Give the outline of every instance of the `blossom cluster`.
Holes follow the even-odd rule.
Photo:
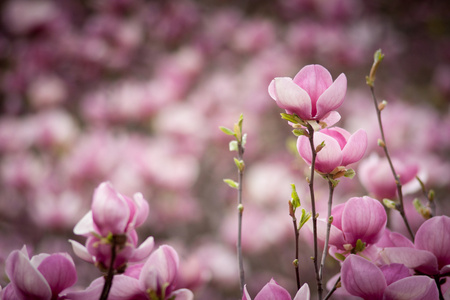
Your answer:
[[[378,86],[389,103],[383,114],[387,143],[405,195],[405,210],[414,233],[424,221],[411,204],[417,196],[425,206],[417,177],[436,190],[437,214],[448,214],[449,177],[450,123],[447,100],[450,94],[450,68],[448,34],[444,28],[448,3],[410,3],[406,5],[350,0],[301,0],[221,1],[175,0],[166,1],[114,0],[103,1],[5,0],[0,3],[0,211],[0,284],[4,289],[14,277],[6,268],[6,260],[12,252],[22,249],[15,259],[33,258],[32,253],[76,253],[82,258],[72,257],[79,277],[72,290],[83,290],[110,266],[111,246],[114,240],[120,245],[122,229],[125,245],[114,262],[117,273],[128,261],[124,275],[149,254],[153,243],[172,245],[180,257],[177,288],[189,288],[199,300],[239,298],[235,257],[236,219],[233,195],[219,178],[232,176],[233,168],[228,162],[228,140],[217,131],[218,125],[230,124],[242,112],[245,117],[244,127],[249,140],[245,155],[243,246],[245,268],[248,272],[247,290],[253,297],[272,277],[292,295],[296,294],[291,272],[292,227],[284,203],[290,196],[288,183],[295,183],[304,207],[309,210],[307,185],[304,180],[312,157],[306,135],[294,139],[279,120],[276,106],[270,99],[280,85],[294,88],[285,91],[297,95],[296,82],[305,82],[305,77],[283,78],[310,63],[321,63],[334,75],[320,84],[321,91],[329,88],[342,94],[345,78],[346,98],[310,95],[314,101],[301,108],[302,117],[323,121],[314,133],[316,146],[328,144],[317,153],[316,168],[322,175],[331,174],[340,180],[334,199],[336,206],[355,196],[368,195],[373,198],[396,200],[397,190],[389,166],[377,145],[378,129],[362,75],[375,48],[381,47],[387,54]],[[112,197],[129,217],[116,224],[91,205],[92,192],[104,182],[109,182],[125,196],[140,191],[150,203],[149,218],[142,222],[133,211],[142,204],[142,197]],[[312,245],[309,230],[300,231],[302,281],[310,283],[310,292],[315,293],[312,265],[308,264]],[[316,180],[317,211],[321,218],[326,215],[326,181]],[[389,230],[409,235],[397,210],[388,211]],[[367,132],[367,149],[359,164],[353,163],[360,153],[351,145],[362,138],[361,127]],[[339,263],[326,261],[332,271],[325,273],[325,279],[340,270]],[[114,223],[114,234],[108,235],[101,224],[106,221]],[[340,176],[354,168],[358,177],[352,180]],[[340,103],[341,122],[331,128],[338,117],[335,111]],[[268,93],[267,88],[273,78],[278,78]],[[93,215],[82,218],[89,209]]]

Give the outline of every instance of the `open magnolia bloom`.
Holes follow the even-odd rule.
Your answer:
[[[359,161],[364,155],[367,148],[367,135],[365,131],[361,129],[356,132],[352,135],[344,129],[337,127],[332,128],[328,128],[314,133],[314,147],[316,148],[324,142],[324,146],[317,154],[315,164],[315,170],[324,174],[335,174],[344,170],[347,165]],[[309,138],[303,135],[298,137],[297,146],[298,151],[301,157],[311,166],[312,154]]]
[[[72,259],[67,253],[41,254],[29,258],[25,245],[21,250],[14,250],[8,257],[6,261],[6,273],[11,281],[3,290],[0,298],[4,300],[31,299],[47,300],[66,299],[62,294],[64,290],[72,286],[77,280],[77,275],[74,263]]]
[[[171,247],[167,245],[162,245],[155,251],[150,256],[144,264],[133,265],[123,274],[114,276],[113,284],[108,299],[111,300],[152,300],[156,299],[161,300],[192,300],[194,297],[192,292],[187,289],[176,289],[176,280],[178,275],[179,263],[179,258],[177,252]],[[93,281],[91,285],[84,291],[69,293],[67,298],[74,300],[98,299],[104,284],[104,278],[102,277]]]
[[[332,77],[328,70],[320,65],[307,65],[301,69],[293,79],[288,77],[278,77],[272,80],[268,89],[270,95],[276,102],[279,107],[285,109],[286,113],[291,114],[295,114],[305,121],[310,120],[322,121],[329,126],[333,125],[340,119],[340,115],[334,111],[343,103],[347,88],[347,80],[345,74],[340,74],[337,79],[333,82]]]
[[[387,218],[384,207],[376,200],[367,196],[362,197],[355,197],[351,198],[345,203],[335,206],[332,211],[333,220],[330,233],[329,243],[332,248],[330,252],[339,252],[343,251],[347,252],[355,248],[359,239],[366,246],[372,245],[377,243],[383,235],[386,226]],[[323,220],[318,220],[318,238],[325,241],[327,223]]]
[[[272,278],[260,291],[253,300],[270,300],[274,299],[279,300],[291,300],[291,297],[287,290],[282,287],[275,282]],[[292,300],[310,300],[310,293],[309,286],[305,283],[298,291],[295,296]],[[246,286],[244,286],[244,292],[242,300],[252,300],[247,290]]]
[[[344,260],[341,270],[341,282],[346,291],[352,295],[361,297],[366,300],[435,300],[439,299],[439,293],[435,281],[431,278],[427,276],[411,276],[408,269],[404,266],[400,264],[394,264],[378,267],[370,261],[357,255],[352,254]]]
[[[424,274],[431,275],[448,274],[450,271],[450,217],[446,216],[436,216],[424,222],[416,233],[414,245],[399,247],[386,247],[380,254],[385,263],[400,263],[409,268]]]
[[[135,228],[143,224],[148,215],[149,209],[147,202],[140,193],[135,193],[133,200],[117,192],[109,182],[103,182],[97,188],[94,193],[91,209],[78,223],[73,230],[75,234],[87,237],[85,247],[76,241],[70,240],[76,255],[85,260],[94,264],[101,269],[108,269],[111,259],[111,246],[114,240],[120,241],[117,245],[118,250],[114,264],[114,269],[121,269],[125,267],[127,262],[138,262],[148,257],[153,249],[154,243],[153,237],[148,237],[138,248],[138,237]]]

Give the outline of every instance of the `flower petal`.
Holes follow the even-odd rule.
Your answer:
[[[94,231],[95,231],[93,219],[92,215],[92,211],[89,211],[75,226],[73,232],[77,235],[82,235],[84,236],[89,234]]]
[[[392,263],[394,264],[384,265],[380,267],[380,268],[383,273],[386,280],[387,285],[389,285],[394,282],[407,277],[411,276],[410,271],[407,267],[402,264]]]
[[[39,266],[38,270],[45,278],[51,288],[53,297],[57,296],[65,289],[74,285],[77,280],[77,274],[74,263],[71,257],[66,253],[56,253],[49,256],[42,261]]]
[[[175,297],[174,300],[193,300],[194,298],[194,294],[189,289],[184,289],[179,289],[171,293],[169,299],[171,297]]]
[[[430,252],[425,250],[421,250],[407,247],[393,247],[391,248],[386,248],[381,251],[380,255],[383,260],[386,264],[395,263],[402,264],[411,269],[414,269],[429,275],[434,275],[438,273],[438,265],[436,257]]]
[[[285,109],[289,113],[293,113],[297,114],[301,118],[307,120],[312,119],[311,110],[311,101],[310,97],[307,92],[293,82],[291,78],[285,77],[274,78],[274,86],[276,95],[276,99],[277,105],[281,108]]]
[[[152,250],[153,250],[154,244],[154,238],[152,237],[148,237],[139,247],[135,249],[132,256],[129,260],[131,262],[139,262],[145,259],[150,255]]]
[[[291,300],[291,296],[290,295],[284,288],[279,285],[272,279],[260,290],[260,291],[256,296],[254,300]]]
[[[156,251],[152,253],[144,265],[139,278],[140,289],[146,291],[150,289],[154,291],[159,291],[163,286],[167,286],[168,290],[173,289],[172,285],[177,276],[179,261],[178,253],[171,247],[167,245],[164,245],[159,247]]]
[[[325,123],[327,127],[333,126],[334,125],[341,119],[341,115],[336,111],[330,111],[330,112],[323,116],[320,120],[321,122]]]
[[[362,129],[361,129],[351,135],[342,151],[343,158],[342,159],[342,165],[345,166],[358,161],[363,157],[366,151],[368,143],[367,137],[367,133]]]
[[[350,199],[346,202],[344,210],[342,214],[342,229],[344,233],[346,241],[354,246],[358,239],[368,244],[375,244],[381,237],[385,229],[387,218],[384,207],[376,200],[366,196],[362,197],[355,197]]]
[[[126,300],[130,299],[137,300],[143,300],[148,299],[144,291],[140,290],[138,279],[124,275],[116,275],[113,280],[113,284],[108,297],[108,300]]]
[[[110,233],[115,234],[120,234],[125,232],[130,218],[130,209],[124,197],[117,192],[109,182],[103,182],[95,190],[92,203],[92,211],[94,223],[99,228],[101,236],[106,236]]]
[[[314,116],[316,119],[320,119],[324,116],[330,111],[334,110],[340,106],[341,106],[345,98],[347,87],[347,80],[345,74],[340,74],[336,80],[321,94],[316,103],[317,111],[316,115]]]
[[[426,276],[412,276],[397,281],[388,286],[385,291],[385,300],[435,300],[439,299],[439,295],[437,287],[433,279]]]
[[[295,84],[299,86],[306,91],[311,99],[313,109],[314,117],[316,109],[316,103],[321,95],[332,85],[333,81],[331,75],[327,69],[320,65],[307,65],[300,70],[296,75],[293,80]]]
[[[51,299],[52,294],[49,286],[43,275],[31,264],[29,259],[23,252],[16,250],[11,252],[6,261],[5,266],[6,273],[14,286],[16,294],[21,296],[22,299],[41,299],[46,300]]]
[[[438,261],[439,269],[446,265],[450,264],[450,217],[446,216],[436,216],[424,222],[418,230],[416,234],[415,243],[417,249],[427,250],[434,254]]]
[[[302,285],[302,286],[298,291],[293,300],[310,300],[310,291],[309,287],[307,283],[306,283]]]
[[[343,286],[350,294],[361,297],[365,299],[372,299],[374,300],[383,298],[383,292],[387,285],[382,271],[371,262],[357,255],[352,254],[347,257],[343,263],[341,270],[341,278]]]
[[[88,262],[93,263],[94,261],[92,255],[88,252],[87,248],[78,242],[73,240],[69,240],[69,241],[72,245],[73,250],[76,255],[80,258]]]

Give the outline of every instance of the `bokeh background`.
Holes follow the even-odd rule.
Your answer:
[[[383,114],[388,143],[394,156],[416,164],[427,188],[435,188],[439,215],[448,212],[450,169],[450,1],[269,0],[168,0],[155,1],[133,0],[4,0],[0,5],[0,285],[5,286],[4,261],[10,251],[26,245],[36,253],[66,251],[74,256],[67,239],[78,239],[72,232],[74,225],[89,209],[94,187],[107,179],[123,194],[143,193],[151,208],[149,221],[138,231],[142,238],[152,234],[158,244],[168,243],[176,248],[181,257],[180,287],[192,288],[198,299],[237,299],[239,295],[237,263],[235,252],[237,217],[235,191],[222,182],[222,178],[237,178],[232,152],[228,151],[229,138],[218,129],[220,125],[232,127],[242,112],[248,140],[244,158],[247,167],[244,180],[244,225],[243,242],[248,289],[252,296],[272,277],[294,294],[295,278],[292,263],[294,252],[293,230],[288,210],[291,183],[296,183],[303,205],[308,208],[309,199],[305,179],[308,169],[292,146],[296,142],[290,128],[279,116],[281,111],[267,93],[268,84],[276,76],[292,77],[306,64],[317,63],[327,68],[334,78],[344,72],[348,79],[347,97],[339,111],[343,119],[337,124],[351,132],[365,128],[370,138],[366,158],[379,151],[376,142],[379,135],[371,95],[365,83],[376,50],[381,48],[386,56],[379,70],[376,85],[377,95],[389,103]],[[305,228],[302,233],[300,262],[303,282],[313,283],[310,235]],[[368,193],[357,177],[342,180],[336,191],[335,203]],[[77,264],[80,289],[101,274],[93,266],[74,258]],[[327,193],[325,181],[317,179],[318,211],[324,212]],[[326,281],[339,270],[331,258],[327,263]],[[404,233],[404,228],[393,211],[390,227]],[[423,220],[409,207],[408,213],[416,229]],[[411,187],[417,193],[405,196],[408,203],[422,193]]]

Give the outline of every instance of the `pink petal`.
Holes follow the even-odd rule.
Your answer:
[[[342,231],[333,225],[331,225],[330,231],[329,244],[337,247],[340,249],[344,249],[343,246],[346,243],[344,239],[344,235]],[[327,222],[322,219],[318,219],[317,222],[317,236],[320,241],[324,242],[326,238],[327,224]],[[312,222],[308,222],[307,224],[308,228],[312,231]]]
[[[97,188],[94,193],[92,205],[92,211],[94,223],[96,224],[99,229],[102,236],[107,236],[109,233],[116,234],[124,233],[130,218],[130,210],[126,201],[113,187],[109,182],[103,182]]]
[[[254,300],[276,300],[274,299],[281,300],[291,300],[291,296],[290,295],[284,288],[279,285],[272,279],[269,283],[266,284],[256,296]]]
[[[332,126],[338,122],[341,118],[340,114],[336,111],[331,111],[325,115],[321,118],[320,119],[321,122],[325,123],[327,127],[328,127]]]
[[[138,279],[124,275],[116,275],[113,280],[113,284],[108,297],[108,300],[125,300],[129,299],[138,300],[143,300],[148,299],[145,292],[140,289]]]
[[[377,246],[381,248],[392,247],[407,247],[414,248],[414,244],[407,238],[401,234],[396,232],[392,232],[388,229],[386,228],[381,239],[377,242]]]
[[[72,245],[73,250],[76,255],[80,258],[88,262],[92,263],[94,262],[93,259],[92,255],[87,251],[87,248],[78,242],[73,240],[69,240],[69,241]]]
[[[148,237],[139,247],[135,249],[131,258],[130,257],[130,262],[139,262],[145,259],[150,255],[152,250],[153,250],[154,244],[154,238],[152,237]]]
[[[324,116],[330,111],[334,110],[340,106],[341,106],[344,100],[346,94],[347,86],[347,80],[345,74],[340,74],[336,80],[321,94],[316,103],[317,110],[317,114],[315,115],[315,119],[320,119]]]
[[[439,269],[446,265],[450,264],[450,217],[446,216],[438,216],[430,219],[424,222],[418,230],[416,234],[415,243],[417,249],[427,250],[434,254],[438,261]]]
[[[385,296],[384,300],[435,300],[439,299],[439,295],[437,287],[433,279],[426,276],[412,276],[400,280],[393,283],[386,288],[384,296]]]
[[[361,129],[351,135],[342,151],[343,158],[342,161],[342,165],[345,166],[358,161],[363,157],[366,151],[368,143],[367,137],[367,133],[362,129]]]
[[[65,289],[70,287],[76,283],[77,279],[77,275],[74,263],[71,257],[66,253],[56,253],[51,255],[42,261],[38,268],[39,272],[44,276],[50,287],[52,291],[53,297],[57,296]]]
[[[11,252],[6,261],[5,266],[6,273],[11,281],[15,288],[15,292],[24,299],[39,299],[46,300],[51,299],[52,294],[49,286],[43,275],[34,267],[32,266],[28,257],[23,252],[16,250]]]
[[[320,131],[320,132],[325,134],[329,136],[334,138],[338,143],[341,149],[342,150],[345,146],[347,142],[347,140],[351,135],[347,131],[343,129],[338,127],[333,127],[335,128],[327,128]]]
[[[372,299],[374,300],[383,298],[383,292],[387,285],[382,271],[371,262],[357,255],[352,254],[347,257],[343,263],[341,270],[341,278],[343,287],[352,295],[361,297],[365,299]]]
[[[323,142],[325,143],[325,147],[320,150],[317,154],[316,159],[315,169],[320,172],[325,173],[331,173],[334,169],[340,165],[342,158],[341,150],[339,145],[337,141],[333,138],[327,135],[320,132],[314,132],[314,142],[315,148]],[[300,156],[304,159],[306,163],[311,164],[311,160],[312,158],[310,145],[308,137],[303,136],[298,136],[297,147]]]
[[[147,291],[149,289],[156,291],[160,290],[165,284],[169,289],[174,287],[172,285],[177,276],[179,261],[177,252],[171,247],[167,245],[164,245],[159,247],[156,251],[152,253],[144,265],[139,280],[141,290]]]
[[[438,268],[437,260],[435,256],[430,252],[425,250],[421,250],[407,247],[395,247],[391,248],[386,248],[381,251],[380,255],[383,260],[386,264],[395,263],[402,264],[411,269],[415,269],[426,274],[433,275],[439,273]]]
[[[100,277],[91,282],[91,283],[87,289],[80,291],[70,292],[65,295],[65,299],[76,300],[98,299],[99,299],[103,288],[104,284],[105,281],[103,277]],[[113,286],[114,288],[114,283]]]
[[[194,299],[194,295],[191,290],[185,289],[178,289],[170,294],[170,297],[174,297],[175,296],[174,300],[192,300]]]
[[[349,199],[346,203],[342,216],[342,227],[346,241],[354,246],[358,239],[368,244],[375,244],[381,237],[385,228],[387,219],[386,213],[384,207],[376,200],[366,196],[362,197],[356,197]]]
[[[313,116],[315,115],[315,111],[316,103],[321,95],[331,86],[333,82],[331,74],[323,66],[319,65],[307,65],[300,70],[293,79],[294,83],[301,87],[301,88],[307,92],[310,97],[313,104]]]
[[[387,285],[389,285],[394,282],[407,277],[411,276],[410,271],[407,267],[402,264],[392,263],[394,264],[384,265],[380,267],[380,268],[383,273],[386,280]]]
[[[133,197],[137,207],[137,216],[135,224],[135,228],[143,224],[147,218],[149,213],[149,206],[148,202],[144,198],[142,194],[140,193],[136,193]]]
[[[281,108],[285,109],[289,113],[293,113],[297,114],[301,118],[307,120],[312,119],[311,110],[311,100],[307,92],[293,82],[291,78],[284,77],[274,78],[274,84],[276,95],[276,99],[277,105]]]
[[[310,300],[310,291],[309,287],[307,283],[306,283],[302,285],[302,286],[298,291],[293,300]]]
[[[332,225],[341,230],[342,230],[342,213],[345,207],[345,203],[344,203],[337,205],[332,208],[331,215],[333,216],[333,220]]]
[[[85,236],[95,231],[94,226],[93,218],[92,215],[92,211],[89,211],[75,226],[73,232],[77,235],[81,235]]]

